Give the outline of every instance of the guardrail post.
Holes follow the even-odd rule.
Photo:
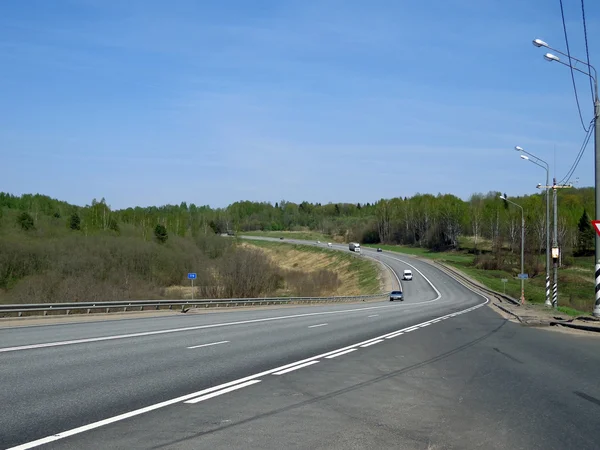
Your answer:
[[[66,311],[66,315],[69,315],[70,311],[68,308]]]
[[[110,308],[106,308],[106,313],[109,313]]]

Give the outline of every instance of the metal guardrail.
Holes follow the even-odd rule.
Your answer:
[[[505,294],[497,292],[485,286],[480,283],[476,283],[457,270],[447,265],[437,261],[433,261],[436,265],[441,267],[451,274],[454,278],[458,278],[469,285],[486,293],[497,297],[502,300],[505,300],[514,305],[520,306],[519,300],[513,298]]]
[[[0,305],[0,315],[9,314],[16,314],[20,317],[26,312],[42,312],[47,316],[49,312],[58,311],[64,311],[67,316],[72,311],[85,310],[87,314],[97,310],[103,310],[107,313],[118,310],[124,311],[137,309],[141,311],[148,307],[152,307],[157,310],[164,306],[169,308],[180,307],[183,312],[192,307],[224,307],[270,305],[301,303],[331,303],[373,299],[388,296],[389,292],[369,295],[326,297],[282,297],[260,298],[212,299],[184,300],[148,300],[126,301],[86,302],[56,303],[16,304]]]

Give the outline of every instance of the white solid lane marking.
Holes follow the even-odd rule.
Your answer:
[[[83,426],[55,434],[33,441],[22,444],[6,450],[25,450],[56,441],[91,430],[123,420],[178,403],[182,402],[206,393],[212,392],[271,374],[279,372],[283,372],[286,368],[297,367],[307,362],[317,363],[312,361],[334,354],[381,339],[405,330],[399,330],[380,336],[343,348],[335,350],[282,366],[213,387],[197,392],[179,397],[136,410],[102,420]],[[486,300],[477,307],[483,306],[489,302],[488,298],[480,294],[475,293]],[[406,329],[420,326],[418,324]]]
[[[421,328],[431,325],[431,323],[425,323],[421,325],[420,324],[420,328]]]
[[[294,315],[269,317],[265,318],[203,325],[181,328],[161,330],[120,335],[108,336],[55,342],[35,344],[11,347],[4,348],[0,348],[0,353],[33,349],[45,348],[68,345],[97,342],[129,338],[148,336],[205,329],[212,328],[252,323],[266,322],[280,320],[330,314],[337,314],[392,307],[389,304],[382,306],[376,306],[336,311],[328,311],[312,313],[306,313]]]
[[[262,380],[258,380],[254,379],[256,380],[251,380],[244,383],[238,384],[218,391],[185,401],[184,403],[191,404],[195,404],[208,399],[230,392],[252,385],[260,382]]]
[[[341,356],[345,354],[347,354],[357,350],[356,348],[352,348],[338,353],[336,353],[325,357],[328,359],[337,358],[335,357]]]
[[[366,316],[370,318],[373,317],[377,317],[378,315],[379,314],[374,314],[372,315]]]
[[[386,337],[386,339],[391,339],[401,335],[405,333],[403,332],[398,332],[400,333],[396,333]]]
[[[387,256],[388,258],[396,260],[406,264],[411,267],[416,271],[424,278],[437,294],[437,297],[429,302],[438,300],[443,296],[440,292],[428,278],[417,268],[413,265],[405,261],[395,257]],[[418,302],[421,303],[428,303],[426,302]]]
[[[416,326],[403,330],[405,332],[410,332],[418,329],[419,327],[417,326]]]
[[[189,349],[194,349],[198,348],[211,346],[218,345],[226,343],[228,343],[231,341],[221,341],[217,342],[211,343],[196,345],[197,346],[192,346],[186,347]]]
[[[383,339],[379,339],[379,340],[374,341],[360,346],[360,347],[365,348],[375,344],[380,343],[384,341]]]
[[[321,323],[323,324],[319,324],[308,326],[308,328],[312,328],[324,326],[328,325],[328,323]]]
[[[287,369],[283,370],[273,373],[273,375],[281,375],[309,366],[315,364],[319,362],[318,360],[314,360],[302,364],[296,365]]]

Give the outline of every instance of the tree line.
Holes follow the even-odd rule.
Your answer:
[[[187,204],[140,207],[112,210],[104,199],[92,200],[91,204],[81,207],[38,194],[17,196],[0,192],[0,210],[19,211],[18,225],[24,230],[33,229],[42,221],[63,222],[67,229],[89,235],[101,231],[139,236],[146,240],[156,240],[163,243],[171,236],[196,237],[203,235],[260,230],[275,231],[310,229],[348,241],[411,245],[437,250],[459,249],[462,237],[468,236],[476,250],[484,240],[496,249],[505,248],[515,250],[520,244],[521,221],[520,210],[500,199],[501,192],[475,193],[467,201],[450,194],[418,194],[413,196],[379,200],[372,203],[296,203],[283,200],[275,203],[240,201],[223,208]],[[570,254],[587,254],[593,249],[593,233],[588,212],[594,210],[594,188],[576,188],[558,193],[558,241],[564,252]],[[545,193],[510,198],[524,208],[525,216],[527,249],[529,253],[543,253],[546,243]]]

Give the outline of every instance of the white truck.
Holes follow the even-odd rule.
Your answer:
[[[349,249],[350,251],[359,252],[361,251],[360,244],[358,243],[350,243],[349,245]]]

